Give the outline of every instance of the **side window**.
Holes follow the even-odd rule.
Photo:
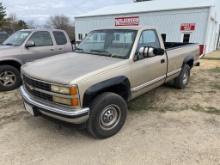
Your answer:
[[[57,45],[63,45],[67,44],[67,40],[65,34],[63,32],[59,31],[54,31],[53,34],[55,38]]]
[[[31,40],[35,42],[35,46],[37,47],[44,46],[52,46],[53,44],[50,33],[46,31],[38,31],[40,32],[35,32],[31,37],[29,40]]]
[[[146,30],[148,31],[144,31],[141,36],[139,42],[138,48],[149,46],[148,47],[160,48],[160,43],[157,35],[155,31],[153,30]]]

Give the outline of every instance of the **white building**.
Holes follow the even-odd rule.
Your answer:
[[[152,1],[133,3],[123,5],[111,6],[100,9],[81,15],[80,15],[75,18],[76,34],[76,41],[80,41],[91,31],[96,29],[105,28],[109,28],[117,26],[122,26],[124,25],[133,26],[150,25],[156,27],[161,33],[164,38],[167,42],[185,42],[198,43],[205,46],[206,49],[206,53],[216,50],[218,44],[219,34],[220,10],[220,4],[219,0],[186,0],[182,1],[170,0],[156,0]]]

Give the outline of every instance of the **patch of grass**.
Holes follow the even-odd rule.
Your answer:
[[[192,110],[200,112],[204,112],[207,113],[220,115],[220,109],[219,108],[208,106],[210,107],[202,107],[201,105],[198,104],[194,105],[192,108],[191,106]]]
[[[216,67],[216,68],[211,69],[208,71],[216,73],[220,73],[220,67]]]
[[[210,86],[215,89],[220,90],[220,83],[214,83]]]
[[[147,110],[147,111],[152,109],[153,107],[153,102],[154,102],[153,98],[146,96],[148,95],[144,95],[132,101],[128,104],[129,110],[134,111],[136,111]]]
[[[218,58],[212,57],[214,58],[210,57],[206,57],[201,59],[210,60],[220,60],[220,58]]]
[[[200,111],[204,112],[205,111],[204,107],[200,106],[202,105],[197,104],[195,105],[192,107],[191,106],[192,110],[196,111]]]
[[[219,116],[220,112],[220,109],[215,107],[207,107],[206,110],[207,108],[206,112],[209,113],[214,114],[218,114]]]

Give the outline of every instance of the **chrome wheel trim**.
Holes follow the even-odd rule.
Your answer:
[[[15,85],[15,84],[17,80],[15,73],[14,73],[10,71],[4,71],[0,73],[0,84],[5,87],[11,87],[11,86]]]
[[[99,117],[99,119],[100,127],[104,130],[110,130],[117,126],[120,121],[121,117],[121,110],[119,106],[112,104],[113,105],[109,105],[103,109]]]
[[[185,86],[188,82],[189,78],[189,73],[190,72],[186,71],[183,76],[183,83]]]

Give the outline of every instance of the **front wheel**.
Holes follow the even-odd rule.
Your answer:
[[[0,91],[8,91],[13,90],[20,86],[22,81],[21,80],[20,74],[18,70],[14,67],[9,65],[0,65]]]
[[[119,132],[120,130],[123,126],[125,122],[127,115],[127,104],[124,99],[120,96],[116,94],[112,93],[104,93],[100,95],[99,95],[93,102],[91,106],[91,111],[90,116],[87,127],[89,132],[95,137],[98,138],[107,138],[112,136]]]

